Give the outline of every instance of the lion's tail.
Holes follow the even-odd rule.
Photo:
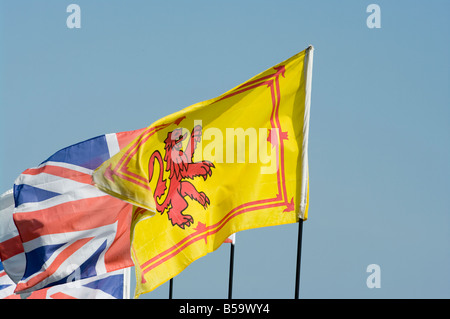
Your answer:
[[[159,199],[164,195],[166,188],[166,182],[163,178],[164,168],[164,163],[162,159],[161,155],[159,151],[154,151],[149,160],[149,182],[151,181],[153,176],[154,170],[154,161],[157,160],[160,168],[159,173],[157,184],[153,195],[156,203],[156,207],[158,211],[163,212],[166,208],[168,204],[165,199],[164,204],[160,205],[158,202],[158,198]]]

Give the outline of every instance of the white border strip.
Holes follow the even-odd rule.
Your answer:
[[[123,285],[123,299],[130,299],[131,279],[131,267],[126,268],[122,269],[123,271],[124,284]]]
[[[306,50],[307,51],[305,57],[306,68],[305,101],[304,123],[303,130],[302,160],[302,170],[301,193],[300,211],[299,218],[304,219],[306,210],[307,203],[307,199],[308,171],[308,149],[309,127],[310,112],[311,92],[312,75],[313,59],[314,48],[311,44]]]

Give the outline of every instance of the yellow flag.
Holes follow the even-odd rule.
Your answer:
[[[136,205],[132,225],[132,249],[137,275],[136,295],[148,292],[175,276],[195,260],[218,248],[229,235],[246,229],[299,222],[299,218],[306,220],[308,207],[308,169],[307,150],[309,123],[309,112],[313,49],[312,46],[216,98],[193,105],[159,120],[147,128],[140,136],[97,169],[93,175],[96,186],[105,192]]]

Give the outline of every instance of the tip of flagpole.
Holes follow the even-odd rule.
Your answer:
[[[310,44],[307,49],[308,50],[314,50],[314,49],[313,45]]]

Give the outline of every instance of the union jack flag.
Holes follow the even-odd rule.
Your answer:
[[[7,276],[0,261],[0,299],[129,299],[129,274],[130,268],[122,269],[109,273],[72,282],[34,291],[30,293],[16,294],[14,292],[16,284]]]
[[[101,192],[92,183],[92,172],[101,164],[124,147],[142,132],[142,130],[102,135],[65,148],[55,153],[37,167],[25,170],[16,180],[13,187],[14,197],[14,209],[13,218],[22,242],[26,265],[23,276],[17,284],[15,292],[24,293],[91,277],[97,276],[133,265],[130,255],[130,238],[129,234],[132,209],[132,205]]]

